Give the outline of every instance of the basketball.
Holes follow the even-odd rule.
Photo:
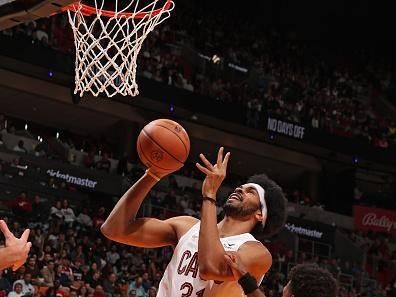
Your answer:
[[[157,172],[164,172],[175,171],[183,166],[189,154],[190,148],[190,142],[188,134],[181,125],[174,121],[166,119],[159,119],[151,122],[142,129],[138,137],[137,144],[137,150],[139,157],[143,164],[149,168],[153,168]]]

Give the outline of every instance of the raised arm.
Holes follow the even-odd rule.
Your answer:
[[[164,221],[153,218],[136,218],[136,215],[144,199],[155,184],[157,183],[158,179],[155,174],[147,170],[145,174],[125,193],[117,203],[112,211],[104,223],[101,227],[101,232],[109,239],[121,243],[141,247],[151,248],[172,245],[176,245],[178,238],[178,226],[191,218],[180,217],[172,218]]]
[[[4,236],[6,240],[5,247],[0,248],[0,269],[4,269],[10,267],[15,271],[24,264],[26,260],[31,247],[31,243],[27,241],[29,236],[30,230],[28,229],[25,230],[20,238],[16,238],[11,232],[6,224],[4,220],[0,220],[0,229]]]
[[[217,192],[226,175],[226,169],[230,153],[227,153],[223,162],[223,147],[221,147],[218,153],[217,163],[213,165],[209,162],[203,154],[200,154],[201,161],[203,162],[204,166],[198,163],[196,164],[198,169],[206,175],[202,188],[203,199],[201,213],[201,221],[198,245],[199,267],[201,277],[208,280],[218,280],[218,281],[226,279],[232,280],[232,274],[224,260],[225,251],[220,241],[218,228],[217,225],[216,198]]]

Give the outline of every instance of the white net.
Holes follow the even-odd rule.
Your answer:
[[[75,88],[74,93],[82,96],[84,92],[91,92],[95,97],[100,94],[111,97],[117,94],[135,96],[139,94],[138,87],[136,82],[137,56],[147,35],[159,24],[168,18],[174,7],[174,2],[169,0],[164,1],[154,0],[141,0],[152,3],[141,5],[138,0],[132,0],[121,8],[120,0],[114,0],[113,12],[103,9],[105,0],[95,0],[95,10],[88,13],[86,6],[79,3],[74,4],[72,9],[68,11],[70,23],[73,29],[76,50],[75,73]]]

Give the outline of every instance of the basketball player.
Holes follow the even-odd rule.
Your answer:
[[[288,276],[289,281],[284,288],[282,297],[336,297],[337,293],[337,283],[336,281],[330,272],[321,268],[315,264],[302,264],[294,267],[290,272]],[[227,254],[225,258],[232,271],[235,278],[242,286],[249,282],[249,274],[244,266],[237,255],[233,254]],[[247,295],[249,297],[264,297],[265,295],[257,288]]]
[[[289,281],[283,290],[283,297],[337,297],[337,283],[336,281],[330,272],[321,268],[315,264],[301,264],[294,267],[289,273],[288,277]]]
[[[236,188],[234,192],[229,196],[223,207],[225,214],[225,218],[217,224],[216,213],[217,192],[225,177],[230,153],[223,158],[223,148],[219,149],[216,165],[212,165],[201,153],[200,157],[204,165],[197,164],[198,169],[206,174],[202,189],[202,208],[201,221],[195,218],[187,216],[176,217],[165,220],[160,220],[153,218],[135,218],[142,202],[151,189],[161,178],[169,173],[154,172],[151,168],[128,190],[118,202],[101,228],[102,233],[108,238],[114,241],[139,247],[150,248],[169,246],[174,247],[174,253],[161,281],[157,296],[162,297],[243,296],[243,291],[235,280],[231,269],[228,265],[224,256],[229,252],[236,252],[249,273],[259,282],[272,264],[272,259],[268,250],[249,233],[257,224],[261,225],[261,233],[268,236],[277,232],[284,224],[286,216],[286,202],[281,188],[274,182],[264,175],[257,175],[250,178],[247,183]]]

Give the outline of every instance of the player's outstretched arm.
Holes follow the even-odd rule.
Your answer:
[[[179,217],[170,219],[164,221],[152,218],[136,218],[136,215],[144,199],[152,188],[158,181],[153,173],[147,170],[145,174],[125,193],[117,203],[105,222],[101,227],[101,232],[109,239],[114,241],[139,247],[158,247],[176,244],[178,239],[177,232],[177,227],[179,223],[183,223],[183,220],[189,218]]]

